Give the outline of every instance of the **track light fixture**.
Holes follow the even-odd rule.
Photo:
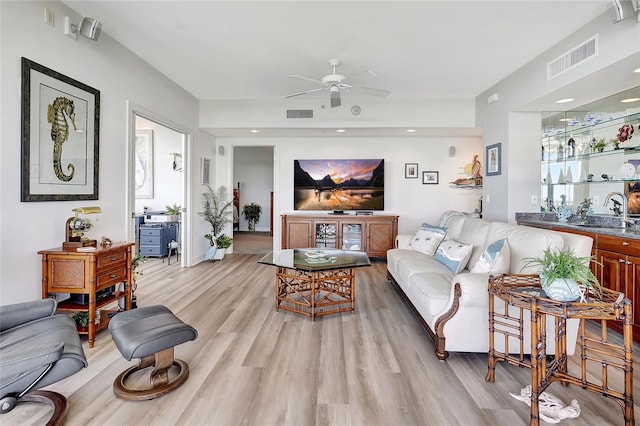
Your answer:
[[[94,18],[84,17],[79,27],[71,21],[70,17],[65,16],[65,34],[75,39],[78,33],[83,36],[92,40],[97,41],[101,33],[102,24]]]

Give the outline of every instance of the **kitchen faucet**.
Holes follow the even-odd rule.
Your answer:
[[[622,228],[626,228],[627,223],[628,219],[628,200],[626,195],[620,192],[613,191],[609,193],[606,197],[603,206],[607,206],[612,196],[616,195],[620,195],[622,199],[622,225],[621,223]]]

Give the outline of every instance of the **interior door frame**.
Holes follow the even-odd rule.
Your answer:
[[[189,189],[192,185],[191,178],[191,155],[192,133],[188,128],[127,99],[127,150],[126,157],[127,165],[126,188],[126,233],[129,241],[135,241],[135,169],[134,165],[136,130],[136,116],[139,116],[180,133],[182,137],[183,170],[182,175],[182,219],[180,228],[181,248],[181,266],[185,267],[191,264],[191,241],[188,237],[191,233],[192,221],[187,208],[191,202],[191,195]]]

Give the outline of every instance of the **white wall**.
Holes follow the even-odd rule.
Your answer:
[[[64,16],[69,15],[78,21],[82,18],[58,1],[34,2],[11,2],[1,1],[0,5],[1,113],[0,148],[0,304],[6,304],[41,298],[41,262],[38,250],[59,247],[64,239],[64,226],[66,219],[72,215],[71,208],[96,204],[102,208],[100,220],[86,236],[99,239],[104,235],[116,241],[126,240],[126,223],[131,219],[127,207],[128,190],[126,186],[127,164],[127,100],[131,101],[170,119],[191,131],[192,155],[196,158],[206,155],[211,157],[213,137],[198,130],[198,102],[189,94],[109,37],[109,29],[105,27],[98,42],[79,36],[76,41],[64,35],[63,28]],[[23,56],[93,87],[101,91],[99,179],[99,199],[95,201],[42,202],[20,202],[21,150],[21,60]],[[55,27],[44,24],[44,6],[55,12]],[[198,196],[189,196],[189,210],[194,211],[199,202]],[[195,257],[201,257],[206,249],[205,243],[200,247],[194,242]],[[198,167],[194,167],[190,172],[189,181],[198,179]],[[199,232],[198,225],[194,220],[194,232]]]
[[[539,166],[540,152],[540,136],[541,110],[535,108],[534,103],[544,98],[557,99],[571,97],[577,101],[568,108],[574,108],[625,90],[638,85],[638,76],[631,71],[640,65],[640,25],[634,17],[616,24],[612,24],[606,12],[508,77],[482,93],[476,99],[476,126],[483,129],[485,146],[502,142],[503,169],[501,175],[485,178],[484,191],[485,202],[483,208],[486,219],[514,222],[516,212],[539,211],[530,201],[531,194],[540,194],[540,172],[533,169],[533,163]],[[546,64],[597,34],[599,45],[598,55],[586,60],[578,66],[548,81],[546,73]],[[487,98],[496,92],[499,96],[499,101],[488,104]],[[518,112],[535,111],[539,114],[512,114]],[[538,125],[538,132],[533,130]]]
[[[399,233],[412,233],[424,222],[435,223],[443,211],[451,209],[472,212],[477,207],[481,191],[450,188],[448,183],[462,176],[460,172],[482,148],[482,138],[478,136],[472,137],[440,137],[365,138],[331,137],[302,138],[298,137],[280,138],[244,138],[218,137],[215,144],[225,146],[225,152],[232,152],[231,147],[252,146],[273,146],[275,159],[274,170],[274,248],[280,248],[281,235],[280,214],[293,213],[293,160],[303,158],[383,158],[385,162],[385,213],[399,215]],[[216,184],[233,187],[233,154],[216,158]],[[420,179],[405,179],[404,170],[405,163],[418,163],[420,177],[425,170],[440,171],[440,185],[423,185]],[[456,156],[449,157],[449,146],[456,146]]]

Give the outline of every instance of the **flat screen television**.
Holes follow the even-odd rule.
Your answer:
[[[377,211],[384,210],[384,159],[334,159],[332,160],[294,160],[294,210],[331,210],[337,213],[348,211]]]

